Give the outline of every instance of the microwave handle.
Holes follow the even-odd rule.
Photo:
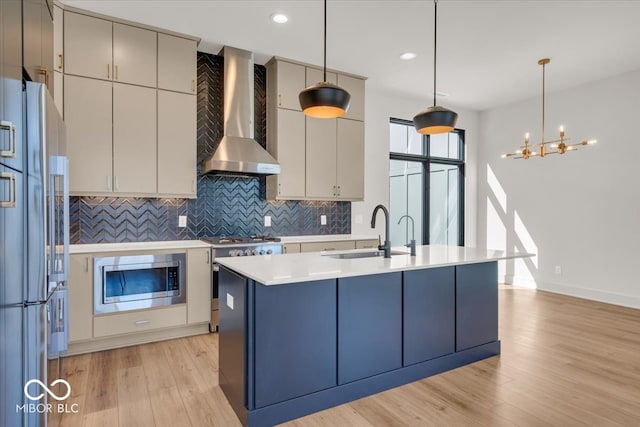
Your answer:
[[[68,159],[63,156],[51,156],[49,162],[49,225],[50,275],[49,279],[52,281],[62,282],[68,280],[69,262],[69,192]],[[56,244],[55,237],[57,233],[55,211],[56,207],[55,180],[57,176],[61,176],[63,181],[63,210],[62,214],[63,248],[61,269],[57,268],[58,259],[56,256]]]

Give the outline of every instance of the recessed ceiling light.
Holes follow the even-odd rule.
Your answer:
[[[281,24],[285,23],[288,21],[288,17],[285,14],[281,13],[273,13],[270,17],[270,19],[274,22]]]
[[[406,52],[402,54],[401,53],[400,58],[403,60],[410,60],[416,58],[417,54],[413,52]]]

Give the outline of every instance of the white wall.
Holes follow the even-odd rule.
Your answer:
[[[366,91],[365,110],[365,201],[352,203],[352,234],[384,235],[384,223],[381,216],[378,220],[376,230],[370,228],[371,213],[377,204],[383,204],[389,208],[389,119],[392,117],[411,120],[413,116],[430,104],[426,100],[400,98],[396,95],[385,93],[368,86]],[[476,186],[478,141],[478,113],[474,111],[464,110],[448,104],[445,97],[441,104],[456,111],[459,115],[457,127],[465,130],[467,152],[466,153],[465,226],[466,246],[476,246],[477,194]]]
[[[600,142],[596,145],[581,148],[576,152],[526,160],[500,159],[500,153],[515,150],[521,143],[525,132],[531,132],[531,141],[540,141],[541,98],[482,112],[479,117],[481,146],[478,159],[478,247],[535,251],[538,257],[524,261],[509,262],[502,268],[507,280],[533,285],[541,289],[612,303],[640,308],[640,281],[636,265],[640,260],[640,188],[640,145],[635,128],[640,118],[640,70],[610,79],[547,95],[546,133],[547,139],[558,136],[558,125],[564,125],[566,134],[574,142],[595,138]],[[560,266],[561,274],[556,274],[556,266]]]

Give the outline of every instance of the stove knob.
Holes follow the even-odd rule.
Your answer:
[[[229,250],[228,254],[230,257],[234,257],[237,256],[236,251],[234,250]]]
[[[246,249],[244,253],[244,255],[249,256],[251,255],[251,251],[250,249]]]
[[[264,255],[265,254],[265,250],[260,250],[259,253],[259,255]]]
[[[254,249],[251,251],[251,255],[255,256],[256,254],[257,256],[257,251],[258,250]]]
[[[272,254],[273,250],[272,252],[272,249],[267,249],[266,254]]]
[[[244,252],[241,250],[237,250],[236,252],[236,256],[240,256],[240,257],[244,255]]]

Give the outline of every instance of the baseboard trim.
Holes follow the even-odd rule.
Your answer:
[[[609,292],[585,288],[562,284],[547,282],[539,282],[537,288],[541,290],[561,294],[600,302],[622,306],[636,309],[640,309],[640,297]]]

